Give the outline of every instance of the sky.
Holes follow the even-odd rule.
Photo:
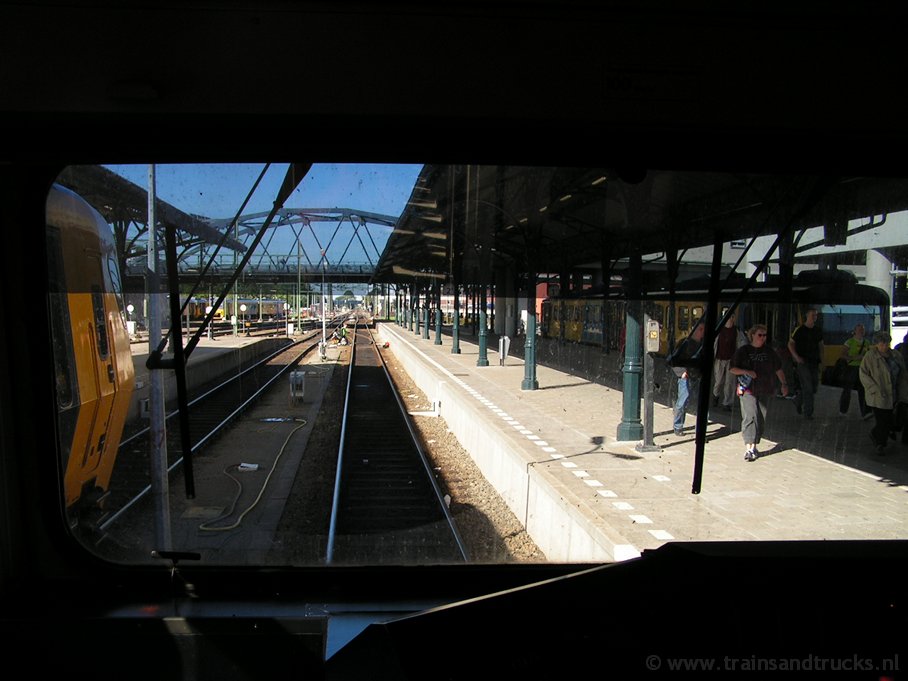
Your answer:
[[[390,215],[400,215],[410,195],[421,165],[407,164],[315,164],[284,205],[289,208],[351,208]],[[156,168],[156,189],[159,197],[186,212],[213,218],[233,218],[265,164],[158,164]],[[244,213],[268,212],[286,173],[288,164],[272,164]],[[144,188],[148,185],[148,165],[109,165],[105,167]]]
[[[399,217],[403,211],[422,165],[358,164],[315,164],[284,204],[284,208],[347,208]],[[264,164],[160,164],[155,167],[156,191],[159,198],[188,213],[216,219],[233,218],[264,168]],[[272,164],[242,214],[249,214],[270,211],[289,164]],[[337,232],[328,259],[337,262],[346,245],[351,244],[343,263],[367,262],[363,249],[353,235],[353,228],[347,223]],[[148,187],[148,164],[136,165],[106,165],[108,169],[144,188]],[[269,251],[273,254],[295,253],[295,238],[288,228],[275,232]],[[391,229],[369,225],[370,234],[379,249],[383,248]],[[320,241],[326,244],[338,223],[315,224]],[[303,246],[311,256],[318,257],[318,249],[314,241]],[[369,255],[375,261],[374,252]]]

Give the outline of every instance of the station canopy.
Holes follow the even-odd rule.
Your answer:
[[[493,271],[511,265],[519,272],[563,272],[599,266],[638,254],[662,253],[775,234],[785,229],[823,228],[825,245],[845,244],[850,222],[908,209],[908,179],[891,177],[786,175],[661,171],[625,171],[608,168],[544,167],[475,165],[425,165],[376,269],[375,282],[454,281],[461,283],[490,283]]]

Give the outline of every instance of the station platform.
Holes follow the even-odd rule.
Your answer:
[[[898,539],[908,535],[908,447],[892,441],[885,456],[875,454],[869,436],[872,420],[861,420],[854,395],[849,415],[838,414],[839,389],[822,386],[817,395],[814,421],[801,417],[790,400],[772,399],[758,461],[745,462],[739,411],[710,410],[701,493],[692,494],[695,415],[688,413],[683,436],[673,434],[671,405],[654,404],[653,444],[659,451],[639,451],[640,443],[616,440],[622,416],[622,394],[618,386],[607,386],[543,366],[537,366],[538,390],[521,390],[525,369],[522,359],[508,356],[503,363],[490,342],[487,367],[477,367],[478,345],[460,339],[461,354],[452,354],[450,335],[439,346],[392,322],[376,325],[380,335],[490,481],[495,486],[550,562],[622,561],[671,541]]]
[[[243,333],[212,338],[202,336],[187,361],[187,384],[190,390],[216,378],[226,371],[244,366],[271,351],[276,350],[288,340],[286,334],[247,336]],[[135,384],[128,419],[143,419],[142,404],[149,398],[149,370],[145,367],[150,350],[147,336],[134,338],[130,345],[135,371]],[[173,372],[167,370],[164,374],[164,394],[168,405],[173,405],[177,394],[176,382]],[[290,336],[290,340],[297,340],[306,337],[308,333]],[[184,345],[189,339],[184,335]]]

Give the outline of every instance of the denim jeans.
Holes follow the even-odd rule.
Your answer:
[[[686,379],[682,378],[678,378],[678,394],[674,409],[674,422],[673,426],[675,430],[681,429],[684,425],[686,408],[692,396],[697,394],[699,386],[699,379],[689,378]]]

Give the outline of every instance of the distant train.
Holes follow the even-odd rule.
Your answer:
[[[259,312],[261,308],[261,319],[269,320],[282,318],[285,313],[284,309],[285,301],[276,299],[239,298],[236,303],[237,313],[239,319],[244,318],[249,321],[258,320],[260,316]],[[196,297],[189,302],[187,310],[191,320],[197,321],[204,318],[208,307],[211,303],[206,298]],[[219,320],[230,319],[234,312],[234,298],[229,295],[222,303],[215,312],[214,319]]]
[[[841,347],[857,323],[863,323],[868,331],[889,328],[890,305],[888,295],[877,287],[860,284],[852,273],[845,271],[823,272],[801,272],[794,280],[790,300],[782,302],[778,281],[774,278],[767,282],[755,284],[744,296],[738,308],[737,326],[745,330],[756,323],[766,324],[771,338],[777,345],[784,345],[796,325],[801,322],[807,309],[815,306],[819,311],[825,349],[823,366],[832,366],[841,354]],[[544,299],[542,306],[542,336],[550,338],[599,346],[608,351],[624,352],[626,300],[622,286],[613,284],[608,295],[596,293],[570,297]],[[708,288],[705,282],[691,281],[679,283],[674,302],[670,302],[666,292],[645,293],[644,311],[660,324],[660,354],[668,355],[673,343],[682,340],[705,313]],[[720,314],[724,313],[742,290],[739,283],[723,290],[720,295]]]
[[[75,526],[88,515],[99,512],[106,497],[131,399],[135,378],[115,245],[111,229],[98,212],[76,194],[58,185],[53,185],[46,203],[49,286],[48,306],[52,333],[60,455],[65,501],[70,523]]]

